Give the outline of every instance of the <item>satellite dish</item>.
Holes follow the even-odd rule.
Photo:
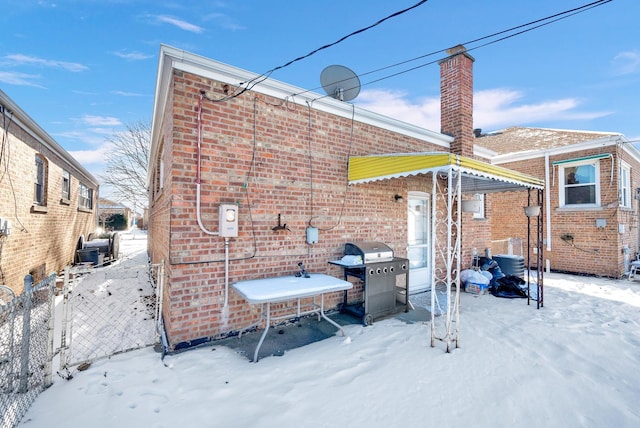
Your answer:
[[[321,72],[320,79],[322,85],[327,95],[332,97],[341,101],[350,101],[356,98],[360,91],[360,82],[356,74],[348,68],[340,65],[332,65],[327,67]]]

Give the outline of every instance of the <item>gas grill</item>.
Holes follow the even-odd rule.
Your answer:
[[[362,282],[363,295],[362,302],[349,305],[345,291],[342,312],[350,313],[361,318],[364,325],[370,325],[375,320],[384,316],[395,313],[403,309],[406,313],[409,309],[409,259],[395,257],[391,248],[384,243],[368,241],[364,242],[345,243],[344,256],[341,260],[328,262],[343,267],[345,281],[348,276],[359,278]]]

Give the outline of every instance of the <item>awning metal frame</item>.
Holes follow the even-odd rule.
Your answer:
[[[431,227],[433,239],[431,257],[431,347],[435,346],[436,341],[444,342],[447,353],[459,346],[460,318],[460,293],[463,287],[459,280],[461,269],[461,202],[463,194],[487,193],[511,191],[536,190],[540,204],[545,181],[516,171],[492,165],[473,159],[449,153],[408,153],[349,157],[348,184],[355,184],[388,179],[419,175],[431,175],[432,184]],[[541,219],[537,225],[538,269],[537,286],[540,293],[542,289],[542,268],[540,264],[542,251]],[[537,299],[541,302],[541,294]]]
[[[456,349],[459,345],[459,317],[460,295],[459,277],[461,266],[461,206],[460,202],[462,191],[462,174],[450,167],[447,173],[432,174],[432,193],[433,197],[431,221],[431,229],[434,237],[431,254],[431,346],[435,347],[436,339],[445,343],[446,352],[451,352],[453,345]]]

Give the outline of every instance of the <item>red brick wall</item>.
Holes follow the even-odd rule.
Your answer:
[[[456,55],[453,51],[456,47],[446,52],[452,56],[440,62],[441,102],[441,132],[448,135],[455,137],[455,141],[451,144],[451,152],[457,154],[473,158],[474,152],[473,119],[473,59],[461,46]]]
[[[60,271],[65,265],[73,262],[77,243],[95,229],[95,210],[97,202],[97,188],[86,178],[75,170],[63,159],[23,129],[17,121],[7,121],[10,125],[4,141],[6,145],[0,163],[0,217],[10,220],[14,226],[10,236],[0,237],[0,282],[10,286],[17,294],[22,293],[25,275],[31,273],[36,283],[51,273]],[[34,195],[35,155],[40,153],[46,162],[46,206],[34,210]],[[79,181],[94,189],[93,211],[79,210],[78,205]],[[64,168],[71,174],[70,195],[69,201],[62,201],[62,172]]]
[[[484,256],[486,248],[490,248],[492,237],[491,233],[492,229],[490,220],[493,213],[490,198],[485,196],[485,214],[484,218],[474,218],[473,213],[462,213],[461,242],[461,268],[466,269],[473,266],[473,251],[475,250],[477,255]],[[470,199],[472,196],[466,196],[462,199]]]
[[[381,241],[391,246],[398,257],[406,256],[406,205],[396,203],[393,197],[398,193],[406,198],[409,190],[408,181],[399,179],[347,186],[348,155],[442,150],[422,141],[325,113],[258,94],[249,92],[220,104],[204,100],[201,151],[201,220],[209,230],[218,231],[218,207],[222,202],[239,204],[239,236],[229,241],[229,284],[242,280],[294,274],[297,270],[297,263],[302,261],[308,271],[342,277],[342,270],[326,262],[342,257],[345,243],[358,240]],[[149,220],[150,252],[154,263],[166,258],[168,282],[164,302],[164,320],[171,345],[207,338],[214,338],[247,326],[257,320],[257,309],[251,307],[229,287],[229,309],[224,309],[224,238],[203,234],[196,222],[197,131],[196,114],[201,89],[223,98],[222,84],[194,75],[175,71],[162,133],[165,151],[166,179],[163,189],[151,199]],[[307,245],[305,231],[309,224],[319,228],[319,243]],[[342,293],[335,293],[324,302],[329,309],[342,301]],[[290,230],[272,231],[278,222],[278,214]],[[350,298],[357,298],[355,290]]]
[[[623,246],[627,246],[632,256],[638,249],[638,230],[637,223],[638,201],[633,200],[631,209],[618,207],[618,189],[619,157],[621,153],[614,146],[551,157],[549,162],[610,153],[615,157],[600,159],[600,177],[601,207],[589,209],[559,209],[559,180],[557,166],[550,170],[550,181],[546,184],[550,191],[551,231],[551,251],[545,250],[544,258],[549,260],[551,270],[616,277],[623,275],[625,271]],[[526,257],[526,236],[522,236],[518,231],[526,230],[526,218],[522,211],[527,202],[526,192],[513,192],[491,196],[495,208],[491,217],[493,240],[515,237],[523,238],[525,257]],[[544,179],[544,157],[535,159],[500,165],[506,167],[539,177]],[[640,167],[635,160],[625,156],[626,161],[631,165],[631,186],[634,190],[640,183]],[[606,219],[606,228],[596,228],[596,219]],[[624,224],[625,233],[619,233],[618,224]],[[563,240],[561,236],[571,235],[574,240]],[[544,225],[543,237],[547,239],[547,226]],[[547,216],[544,208],[542,216]],[[612,162],[614,163],[612,180]]]

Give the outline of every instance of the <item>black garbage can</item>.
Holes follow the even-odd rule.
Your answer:
[[[99,248],[86,248],[84,249],[77,250],[78,258],[79,263],[92,263],[93,265],[97,265],[99,261]]]

